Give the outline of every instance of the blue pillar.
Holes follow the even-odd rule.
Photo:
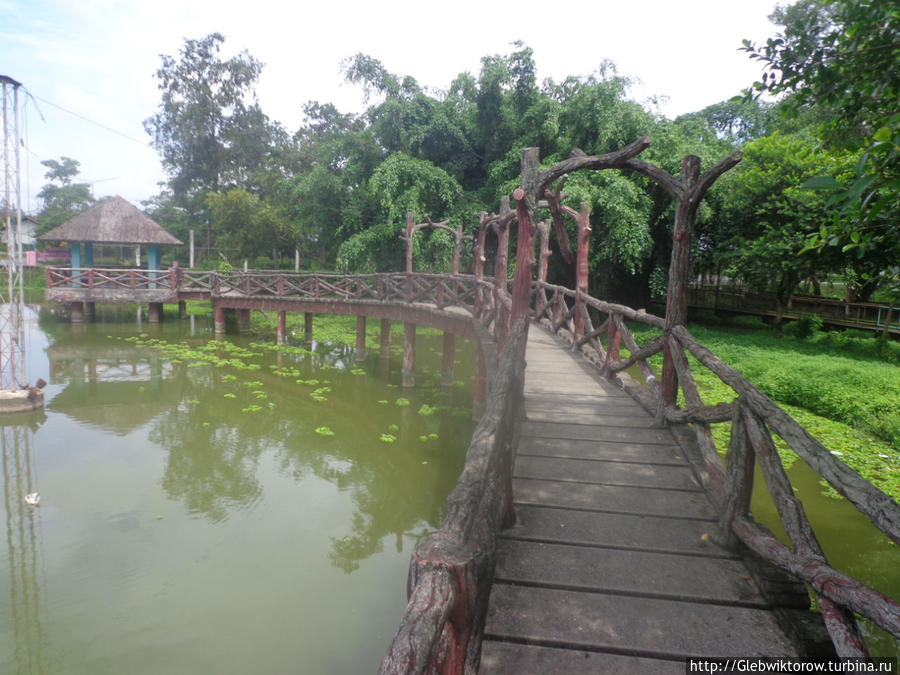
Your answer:
[[[150,245],[148,248],[148,270],[159,270],[161,260],[160,249],[159,245]],[[148,275],[150,279],[157,279],[157,274],[151,271]],[[148,285],[152,288],[156,288],[156,284],[152,282]]]
[[[81,243],[70,242],[71,256],[71,268],[74,270],[82,267],[81,247]],[[77,286],[77,280],[80,275],[76,272],[72,272],[72,286]]]

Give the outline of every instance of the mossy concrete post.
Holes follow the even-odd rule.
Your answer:
[[[163,307],[162,303],[150,302],[148,309],[148,322],[152,324],[155,323],[157,324],[162,322],[162,313]]]
[[[357,363],[365,361],[366,357],[366,317],[361,315],[357,316],[356,327],[356,347],[355,360]]]
[[[74,324],[79,324],[83,323],[84,319],[84,303],[80,302],[71,302],[70,305],[71,322]]]
[[[391,323],[389,319],[381,319],[380,324],[380,343],[379,358],[385,360],[390,358],[390,341]]]
[[[251,309],[238,309],[237,311],[238,317],[239,331],[243,333],[249,332],[251,327]]]
[[[279,310],[277,316],[277,344],[284,345],[286,341],[285,333],[286,333],[286,310]]]
[[[404,339],[402,369],[402,387],[407,388],[415,386],[415,377],[414,373],[415,367],[415,354],[416,326],[414,323],[404,322]]]
[[[226,324],[225,309],[222,305],[217,303],[214,307],[214,332],[216,336],[224,335],[226,331]]]
[[[304,342],[308,345],[312,343],[313,339],[313,313],[307,312],[304,315]]]
[[[451,332],[444,332],[443,337],[443,347],[441,377],[441,386],[448,387],[452,385],[454,378],[455,340],[455,335]]]

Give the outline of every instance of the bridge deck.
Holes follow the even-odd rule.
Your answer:
[[[633,399],[590,371],[581,359],[557,345],[549,334],[532,325],[528,343],[525,391],[526,417],[514,473],[514,494],[518,523],[501,535],[494,588],[491,595],[481,658],[481,672],[528,674],[607,672],[683,673],[687,656],[795,655],[794,649],[781,632],[742,563],[706,538],[714,526],[714,511],[669,431],[650,428],[651,418]]]

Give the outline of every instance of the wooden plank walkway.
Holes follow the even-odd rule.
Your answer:
[[[707,539],[715,524],[713,509],[669,430],[651,428],[652,418],[625,393],[596,375],[583,360],[562,347],[545,330],[532,325],[526,353],[525,421],[513,478],[517,524],[500,535],[495,581],[488,609],[480,672],[524,675],[562,673],[685,673],[684,659],[690,656],[796,656],[741,562]]]

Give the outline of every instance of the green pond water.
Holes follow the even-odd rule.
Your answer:
[[[29,316],[28,377],[47,379],[45,412],[3,419],[4,539],[0,569],[0,671],[4,673],[372,673],[385,654],[405,606],[408,559],[419,536],[440,526],[446,496],[455,485],[471,435],[472,345],[457,343],[456,387],[439,389],[441,336],[419,336],[416,389],[400,389],[400,357],[384,363],[375,356],[357,365],[353,351],[343,346],[319,346],[313,355],[273,351],[237,337],[202,353],[218,359],[239,359],[243,365],[199,364],[184,355],[212,340],[207,321],[185,321],[138,327],[134,319],[72,327],[44,311]],[[157,340],[181,346],[175,356],[147,345]],[[42,495],[39,507],[26,506],[23,495],[36,490]],[[419,415],[424,403],[436,412]]]
[[[28,311],[28,377],[47,379],[45,412],[2,419],[4,555],[0,556],[0,649],[0,673],[372,673],[384,655],[405,606],[408,559],[418,538],[439,526],[447,495],[455,484],[471,434],[472,345],[457,343],[456,383],[444,391],[439,385],[441,337],[420,334],[417,345],[417,388],[401,389],[399,352],[386,363],[374,355],[357,365],[352,348],[319,344],[312,354],[276,350],[237,336],[214,342],[207,319],[138,325],[135,315],[103,314],[100,322],[75,328],[37,306]],[[817,477],[800,461],[789,472],[832,565],[894,598],[900,598],[900,552],[846,502],[821,496]],[[876,655],[897,655],[897,640],[866,626],[867,636]],[[773,508],[758,488],[753,509],[758,518],[777,531]],[[40,507],[26,506],[25,493],[40,491]],[[419,414],[425,404],[435,413]]]

